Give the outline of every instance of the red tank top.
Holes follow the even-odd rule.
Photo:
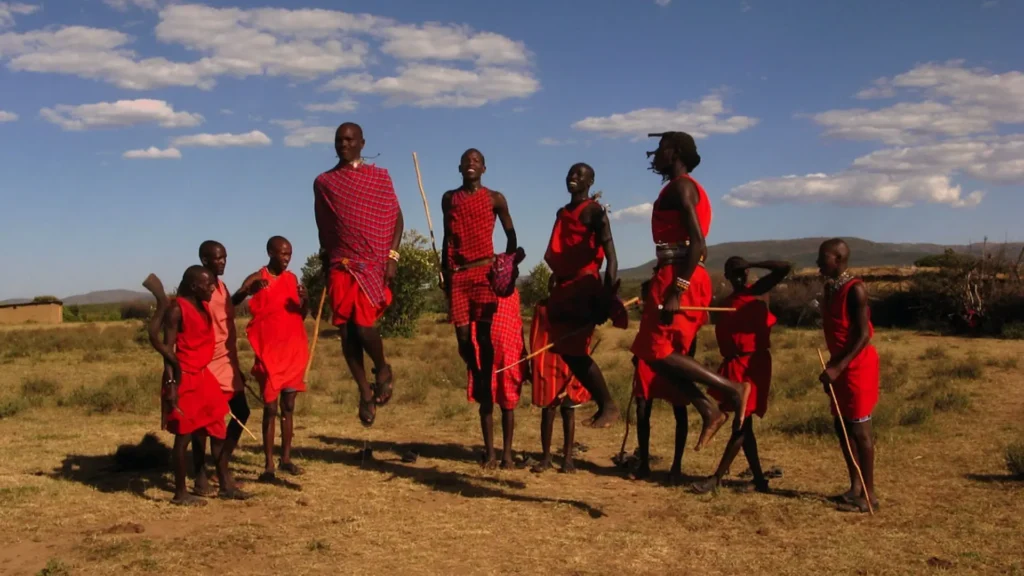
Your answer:
[[[735,312],[723,313],[715,325],[715,332],[721,355],[726,358],[748,354],[770,348],[770,328],[776,324],[776,318],[765,303],[745,289],[732,294],[723,301],[723,306],[736,308]]]
[[[825,304],[822,310],[822,318],[825,339],[831,355],[840,354],[847,344],[851,326],[847,308],[848,295],[853,286],[861,283],[861,279],[855,278],[848,281],[840,288],[838,292],[826,298]],[[868,337],[874,337],[873,325],[870,320],[870,307],[868,313]]]
[[[496,217],[494,213],[493,202],[490,190],[482,187],[475,191],[458,190],[454,192],[451,203],[451,237],[448,248],[448,257],[451,265],[459,266],[494,256],[493,241],[494,225]]]
[[[215,337],[207,303],[202,304],[207,312],[206,318],[198,311],[192,303],[183,298],[176,298],[177,302],[182,314],[181,326],[177,334],[175,343],[176,349],[176,355],[183,373],[198,373],[207,367],[213,358],[215,343]]]
[[[587,274],[598,274],[604,259],[604,251],[595,233],[580,221],[581,212],[592,204],[593,200],[587,199],[570,211],[564,207],[559,209],[545,256],[545,260],[555,277],[561,280],[566,280]]]
[[[652,219],[652,229],[653,239],[656,244],[681,244],[689,241],[689,236],[682,224],[682,217],[678,209],[661,209],[664,198],[664,194],[672,183],[671,181],[660,191],[658,200],[653,204]],[[698,192],[698,201],[695,207],[697,218],[703,235],[706,239],[709,233],[712,219],[712,209],[704,189],[697,181],[687,174],[679,177],[689,179],[695,186]]]

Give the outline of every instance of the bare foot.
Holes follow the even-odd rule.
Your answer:
[[[496,458],[492,457],[482,462],[482,469],[487,470],[495,470],[498,466],[498,462]]]
[[[685,482],[685,477],[680,470],[676,469],[671,469],[668,475],[668,484],[672,486],[679,486]]]
[[[759,480],[754,480],[742,488],[746,492],[756,492],[766,494],[770,493],[769,482],[767,479],[763,479]]]
[[[530,471],[535,474],[540,474],[546,472],[552,468],[552,462],[550,456],[544,458],[538,463],[532,467]]]
[[[235,487],[231,489],[219,491],[217,495],[220,499],[237,500],[247,500],[253,497],[253,495],[238,488]]]
[[[705,494],[713,492],[716,492],[720,484],[719,478],[715,476],[711,476],[701,481],[691,484],[691,490],[697,494]]]
[[[831,501],[841,504],[852,504],[860,498],[860,491],[852,488],[841,494],[827,498]]]
[[[728,419],[728,414],[719,411],[717,416],[708,421],[705,421],[697,444],[694,449],[695,453],[701,451],[713,438],[725,423]]]
[[[608,403],[603,409],[598,411],[590,421],[589,426],[593,428],[607,428],[619,420],[620,416],[620,412],[617,406],[613,403]]]
[[[306,472],[302,468],[290,461],[288,462],[281,462],[278,468],[294,476],[301,476]]]
[[[183,495],[177,496],[170,501],[172,504],[187,507],[198,507],[207,505],[207,501],[191,494],[185,494]]]
[[[500,469],[505,470],[514,470],[517,468],[515,462],[510,456],[509,458],[503,458],[500,464]]]
[[[559,470],[560,473],[569,474],[575,474],[576,469],[573,458],[566,458],[562,466]]]
[[[194,487],[193,494],[200,497],[209,498],[215,496],[217,491],[211,487],[206,474],[201,472],[196,478]]]

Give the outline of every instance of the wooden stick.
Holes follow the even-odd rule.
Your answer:
[[[711,307],[689,306],[681,306],[678,308],[678,312],[696,311],[711,312],[735,312],[737,308],[731,307]],[[663,308],[660,305],[659,310]]]
[[[505,367],[498,369],[495,373],[500,373],[510,369],[539,355],[554,347],[559,342],[568,338],[579,334],[588,330],[592,330],[594,326],[589,324],[563,336],[556,341],[552,342],[540,349],[533,352],[527,356]],[[639,302],[639,298],[633,298],[623,303],[624,308],[628,308]]]
[[[857,457],[852,450],[845,424],[842,415],[838,401],[830,382],[827,386],[836,412],[839,416],[844,441],[862,486],[867,504],[869,513],[874,514],[870,495],[867,487],[860,467],[857,461]],[[823,371],[827,369],[826,363],[820,349],[817,350],[820,362]]]
[[[316,317],[313,338],[311,344],[306,368],[304,374],[304,381],[308,379],[313,361],[318,339],[323,309],[327,292],[327,287],[325,286],[322,291],[319,306]]]
[[[419,189],[423,203],[426,215],[432,248],[435,256],[439,276],[439,280],[442,286],[444,282],[440,258],[437,248],[427,197],[424,190],[418,160],[417,153],[413,151],[412,155]]]
[[[239,425],[253,440],[258,442],[259,440],[233,413],[229,411],[229,415],[235,422],[239,424]]]

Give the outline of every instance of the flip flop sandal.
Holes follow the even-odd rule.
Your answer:
[[[394,377],[392,368],[389,364],[385,364],[385,368],[390,376],[383,382],[375,382],[372,387],[374,394],[373,402],[379,406],[385,406],[391,400],[393,393],[393,383]],[[377,368],[371,369],[375,377],[378,373]]]
[[[209,487],[205,490],[201,490],[195,487],[192,491],[192,494],[199,497],[204,498],[212,498],[216,496],[218,492],[214,487]]]
[[[374,400],[364,400],[360,398],[359,403],[358,417],[363,426],[367,428],[372,427],[375,421],[376,413],[375,404]]]
[[[292,462],[286,463],[279,463],[278,469],[288,473],[294,476],[300,476],[305,473],[303,469],[297,465]]]
[[[207,501],[201,498],[191,494],[189,494],[180,499],[175,498],[171,500],[171,504],[187,507],[199,507],[207,505]]]

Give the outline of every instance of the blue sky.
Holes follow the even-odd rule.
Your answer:
[[[592,164],[611,210],[622,266],[636,265],[652,257],[647,206],[659,191],[660,180],[646,170],[647,131],[686,130],[696,135],[703,162],[694,174],[707,188],[715,210],[710,242],[842,234],[878,240],[962,243],[983,238],[1021,240],[1018,215],[1024,212],[1024,53],[1017,49],[1024,5],[1006,0],[887,2],[612,0],[499,2],[384,0],[368,3],[318,0],[190,3],[159,0],[25,0],[0,2],[0,223],[7,261],[0,285],[0,298],[136,287],[151,270],[173,285],[203,239],[215,238],[227,245],[229,286],[264,263],[265,239],[279,233],[292,239],[298,265],[317,248],[310,186],[316,174],[334,165],[330,134],[342,120],[364,125],[368,154],[391,171],[409,227],[427,231],[410,154],[418,152],[435,224],[440,222],[440,195],[458,185],[457,158],[466,147],[479,147],[489,159],[486,185],[505,192],[530,266],[542,257],[556,208],[565,202],[564,174],[578,160]]]

